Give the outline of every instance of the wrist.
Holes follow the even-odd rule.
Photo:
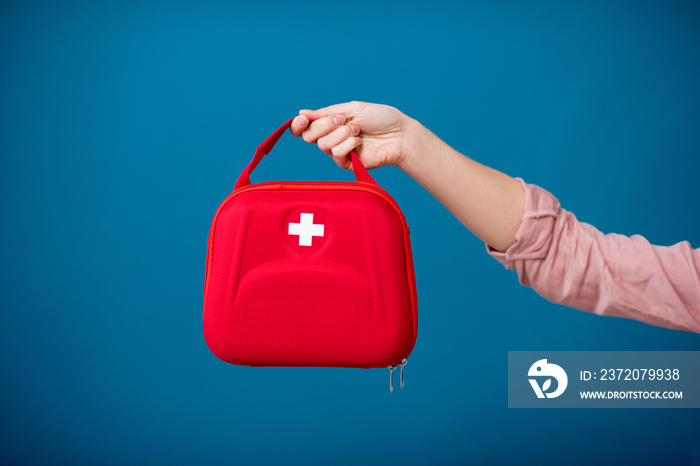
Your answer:
[[[403,171],[407,172],[409,168],[415,164],[420,153],[421,139],[424,137],[422,133],[426,130],[418,121],[403,114],[404,120],[401,126],[401,154],[395,165]]]
[[[444,153],[444,149],[450,149],[447,145],[419,122],[407,116],[406,120],[402,126],[402,156],[396,164],[401,170],[413,177],[425,169],[426,157],[432,160]]]

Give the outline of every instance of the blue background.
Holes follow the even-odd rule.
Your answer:
[[[616,318],[604,318],[545,302],[486,254],[482,245],[424,190],[394,166],[375,170],[372,175],[399,201],[411,227],[419,296],[420,322],[418,342],[406,368],[407,388],[389,395],[387,370],[237,367],[223,363],[210,353],[201,334],[201,308],[207,236],[211,217],[260,142],[300,108],[316,108],[353,99],[392,104],[423,123],[458,150],[486,164],[547,188],[581,219],[606,232],[644,235],[653,243],[669,245],[685,239],[700,247],[700,158],[700,5],[696,2],[259,2],[3,2],[0,8],[0,250],[2,261],[0,346],[0,463],[330,464],[585,463],[700,463],[700,413],[696,410],[507,410],[507,350],[700,350],[700,336]],[[316,148],[287,135],[254,175],[254,181],[281,179],[353,179]]]

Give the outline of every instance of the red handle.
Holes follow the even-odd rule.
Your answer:
[[[294,118],[292,118],[285,123],[279,128],[261,144],[258,147],[252,160],[241,173],[235,185],[234,190],[251,184],[250,179],[250,175],[264,156],[269,153],[280,138],[290,126]],[[371,176],[362,163],[359,157],[353,149],[351,153],[352,168],[357,181],[360,182],[370,183],[378,186],[378,184]]]

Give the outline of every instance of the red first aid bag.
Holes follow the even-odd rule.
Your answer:
[[[259,146],[252,161],[242,172],[231,194],[224,199],[214,217],[209,234],[204,293],[204,333],[207,344],[215,355],[229,363],[252,366],[325,366],[370,368],[403,366],[416,341],[417,329],[417,299],[408,227],[399,206],[371,177],[354,151],[351,155],[356,182],[300,182],[280,181],[251,184],[249,175],[292,123],[290,119]]]

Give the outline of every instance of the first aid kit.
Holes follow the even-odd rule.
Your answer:
[[[314,366],[368,368],[388,368],[393,393],[393,370],[401,366],[401,388],[404,384],[404,367],[416,341],[418,320],[416,289],[408,225],[398,204],[370,175],[355,152],[350,153],[355,181],[276,181],[251,184],[249,175],[291,125],[291,118],[259,146],[253,158],[240,175],[231,194],[224,199],[214,216],[209,235],[205,277],[203,323],[205,339],[212,352],[223,361],[245,366]]]

